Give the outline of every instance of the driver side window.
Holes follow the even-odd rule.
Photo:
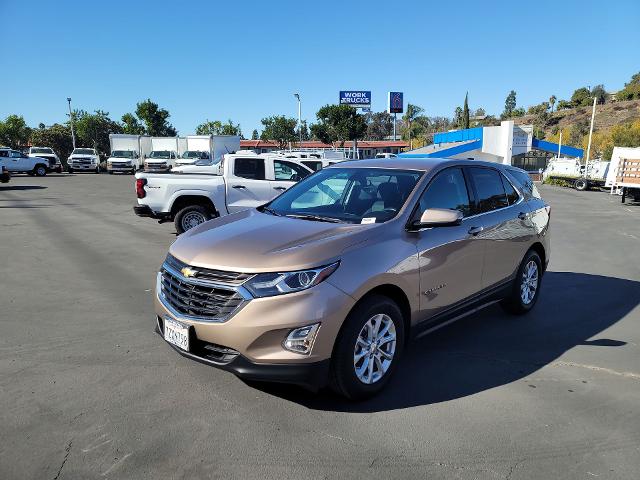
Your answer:
[[[419,219],[424,210],[432,208],[455,210],[462,212],[464,217],[471,216],[471,209],[470,200],[463,172],[461,168],[448,168],[437,174],[429,184],[419,201],[419,206],[416,212],[417,219]]]
[[[274,177],[276,181],[298,181],[305,177],[310,173],[300,166],[296,164],[291,162],[278,160],[274,160]]]

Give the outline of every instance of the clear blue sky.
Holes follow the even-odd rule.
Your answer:
[[[452,116],[455,105],[461,105],[468,89],[471,108],[483,107],[490,113],[501,113],[508,90],[516,90],[519,107],[547,100],[551,94],[567,99],[576,87],[603,83],[608,90],[618,90],[640,67],[640,1],[460,1],[438,2],[417,1],[391,2],[363,1],[203,1],[199,2],[67,1],[0,0],[0,57],[5,70],[0,76],[0,118],[12,113],[22,114],[31,126],[65,121],[66,96],[72,97],[74,108],[107,110],[113,119],[135,109],[136,102],[149,97],[171,112],[170,120],[181,134],[189,134],[205,119],[235,120],[247,136],[260,125],[260,118],[277,113],[297,117],[296,90],[302,95],[303,117],[313,121],[316,110],[325,103],[336,103],[339,89],[371,89],[375,111],[386,109],[386,91],[405,91],[405,100],[424,107],[427,114]]]

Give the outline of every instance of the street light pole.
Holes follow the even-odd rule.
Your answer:
[[[594,125],[595,112],[597,97],[594,97],[592,112],[591,122],[588,143],[587,154],[585,160],[585,177],[588,178],[588,165],[590,157],[590,152],[592,140],[592,136]]]
[[[72,137],[72,141],[73,149],[77,148],[76,147],[76,142],[74,128],[73,117],[71,107],[71,99],[72,98],[68,97],[67,98],[69,109],[70,121]]]
[[[297,100],[298,104],[298,121],[299,139],[300,147],[302,147],[302,133],[301,126],[302,128],[301,119],[301,101],[299,93],[295,93],[294,96]]]

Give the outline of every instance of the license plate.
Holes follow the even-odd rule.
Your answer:
[[[189,351],[189,330],[188,326],[176,321],[167,318],[164,322],[164,337],[166,341],[186,351]]]

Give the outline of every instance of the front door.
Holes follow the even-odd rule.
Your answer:
[[[265,161],[263,158],[241,157],[233,159],[233,165],[227,180],[227,207],[230,213],[236,212],[250,208],[254,208],[265,203],[271,198],[273,198],[270,182],[265,176]]]
[[[27,171],[29,166],[26,164],[31,162],[28,162],[26,157],[19,151],[12,150],[10,153],[10,158],[8,163],[7,161],[7,168],[12,171],[16,172],[20,172]]]
[[[284,160],[273,160],[273,167],[274,171],[273,176],[273,180],[270,181],[272,198],[277,196],[311,173],[304,168],[296,163]]]
[[[462,168],[452,167],[439,172],[431,181],[421,197],[415,220],[419,219],[423,211],[429,208],[441,208],[461,211],[464,216],[461,225],[426,228],[418,233],[417,245],[420,269],[420,305],[423,318],[431,317],[446,310],[478,292],[481,288],[481,277],[484,255],[483,246],[473,234],[477,221],[476,217],[472,217],[470,190],[467,185]]]

